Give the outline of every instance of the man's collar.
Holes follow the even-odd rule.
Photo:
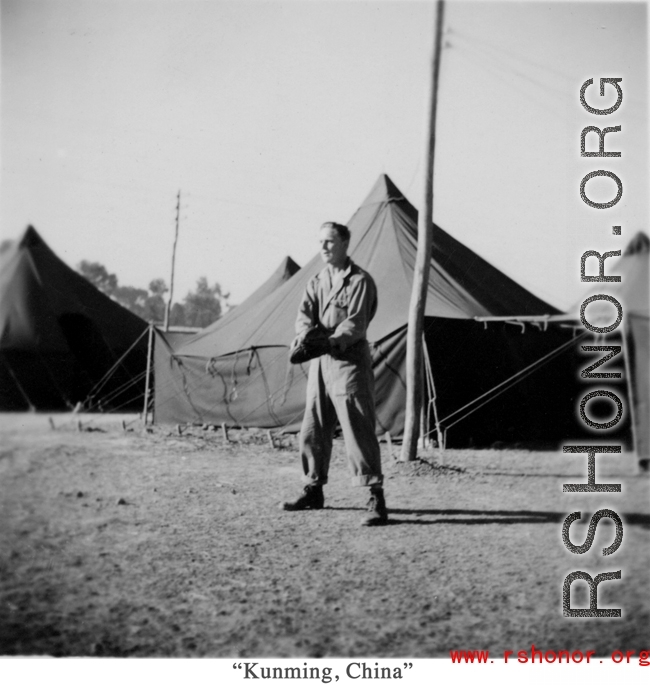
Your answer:
[[[352,270],[353,264],[352,260],[348,256],[345,268],[341,277],[337,282],[337,286],[332,287],[323,304],[323,313],[329,305],[338,294],[344,286],[346,278],[349,276]],[[331,285],[334,281],[334,275],[329,264],[327,267]]]
[[[354,264],[349,256],[346,257],[346,261],[342,270],[342,277],[344,278],[348,276],[351,272],[353,265]],[[334,276],[334,272],[330,264],[326,266],[332,280]]]

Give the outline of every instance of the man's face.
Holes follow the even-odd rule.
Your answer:
[[[320,251],[323,261],[327,264],[337,267],[342,267],[345,263],[347,257],[348,241],[343,241],[337,231],[332,228],[321,228],[319,232]]]

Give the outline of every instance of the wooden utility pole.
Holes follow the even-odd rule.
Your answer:
[[[167,332],[169,328],[170,313],[173,296],[174,280],[175,258],[179,229],[179,224],[180,202],[181,192],[179,188],[177,196],[175,235],[173,246],[172,260],[169,298],[165,312],[164,329]]]
[[[416,459],[423,390],[422,378],[423,366],[423,355],[422,344],[426,301],[430,267],[432,236],[433,210],[433,183],[437,98],[440,63],[444,9],[444,0],[437,0],[436,5],[435,27],[432,66],[432,77],[430,83],[428,116],[426,126],[426,165],[423,198],[418,219],[418,244],[409,312],[406,355],[406,406],[404,436],[401,454],[401,461],[411,461]]]

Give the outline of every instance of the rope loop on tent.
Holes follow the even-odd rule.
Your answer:
[[[256,368],[252,365],[256,357],[257,359],[256,349],[255,347],[251,347],[247,366],[246,370],[246,374],[250,377],[251,368]]]
[[[245,420],[265,403],[269,403],[269,410],[275,422],[281,425],[281,421],[274,412],[273,408],[276,404],[274,398],[279,393],[284,393],[281,403],[282,405],[286,397],[285,385],[272,392],[267,377],[268,370],[282,359],[286,352],[287,345],[273,346],[255,346],[244,350],[240,349],[232,354],[210,358],[206,364],[206,375],[217,377],[222,381],[224,388],[224,394],[222,398],[216,400],[213,406],[223,404],[234,425],[242,425]],[[242,391],[249,387],[260,378],[264,384],[266,397],[263,402],[238,420],[233,416],[230,405],[238,399]],[[249,379],[242,383],[238,381],[236,370],[237,365],[242,353],[249,352],[246,370]],[[259,354],[259,350],[271,347],[281,347],[282,351],[272,359],[265,367]],[[229,384],[223,373],[218,370],[217,363],[220,359],[223,362],[229,361],[231,357],[235,357],[230,365],[230,376],[233,387],[229,390]],[[197,386],[201,384],[204,379],[200,379]]]
[[[200,411],[196,407],[192,401],[189,389],[188,388],[188,383],[184,367],[184,365],[175,358],[173,358],[177,361],[181,376],[183,391],[189,404],[192,408],[196,414],[197,418],[201,418]]]
[[[233,361],[231,367],[230,378],[232,386],[230,391],[227,395],[226,402],[236,401],[238,397],[238,393],[237,389],[238,381],[236,372],[236,368],[239,356],[242,351],[238,349],[235,353]]]
[[[286,370],[283,385],[283,390],[281,398],[279,402],[279,406],[284,406],[287,398],[288,392],[290,388],[293,383],[294,373],[294,365],[287,359]],[[300,367],[302,371],[302,363]]]
[[[521,334],[525,334],[525,323],[521,321],[515,320],[506,320],[505,322],[506,324],[517,325],[521,327]]]
[[[283,429],[292,423],[296,416],[305,411],[302,408],[293,416],[288,421],[283,424],[273,409],[276,406],[282,406],[286,400],[286,396],[290,388],[294,382],[293,371],[290,375],[290,383],[287,385],[287,377],[285,374],[285,384],[272,392],[268,384],[264,370],[260,360],[260,372],[258,376],[262,377],[265,387],[267,393],[265,399],[257,405],[241,418],[240,423],[241,425],[251,416],[263,406],[267,404],[271,415],[277,425]],[[267,371],[283,357],[287,346],[282,346],[283,350],[280,354],[276,355],[266,367]],[[280,402],[276,402],[276,395],[281,395]],[[300,366],[306,379],[307,375],[300,364]]]
[[[231,413],[230,410],[230,394],[228,391],[228,382],[222,373],[218,369],[216,365],[217,358],[211,357],[206,364],[206,374],[213,378],[218,377],[221,381],[224,388],[224,392],[222,400],[229,417],[231,418],[234,425],[238,423]],[[185,377],[184,379],[184,388],[185,394],[190,405],[194,408],[188,392],[185,388]],[[197,411],[197,416],[200,416]],[[197,386],[191,390],[196,389]]]
[[[273,404],[273,397],[274,393],[271,391],[265,371],[262,363],[259,357],[256,353],[258,359],[261,376],[263,382],[267,400],[268,404],[268,409],[271,416],[276,423],[280,423],[280,419],[275,413]],[[256,348],[252,348],[252,351],[256,351]]]

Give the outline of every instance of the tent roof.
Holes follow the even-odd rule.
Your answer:
[[[426,315],[450,318],[470,318],[483,315],[525,315],[558,313],[555,308],[535,296],[438,226],[433,224],[431,265],[426,311]],[[385,288],[394,292],[393,275],[396,270],[396,263],[401,263],[401,273],[405,277],[399,281],[407,289],[397,296],[400,306],[409,301],[417,248],[417,229],[418,213],[387,175],[382,174],[369,195],[349,224],[352,234],[351,255],[354,260],[372,273],[379,286],[381,280],[388,281]],[[397,254],[390,249],[393,242],[397,244]],[[379,207],[376,217],[372,216],[373,209]],[[374,270],[373,263],[380,267]],[[387,272],[381,270],[385,264]]]
[[[246,311],[268,295],[282,285],[300,270],[300,266],[289,256],[286,256],[281,262],[271,276],[240,304],[225,316],[235,317]]]
[[[351,232],[350,256],[360,266],[368,271],[377,282],[379,303],[377,313],[369,328],[368,338],[377,342],[407,323],[417,245],[417,212],[386,174],[382,174],[363,203],[347,224]],[[431,264],[426,311],[427,316],[467,319],[483,315],[552,314],[558,311],[532,294],[434,224]],[[247,315],[235,319],[226,317],[214,325],[210,335],[200,335],[177,350],[179,356],[216,357],[252,347],[269,346],[285,346],[291,341],[298,307],[308,280],[324,267],[317,253],[293,278],[249,309]]]
[[[639,253],[646,253],[650,252],[650,237],[642,231],[639,231],[630,241],[626,247],[623,256],[630,256]]]
[[[126,349],[146,328],[146,323],[101,292],[57,257],[33,227],[29,226],[20,240],[16,241],[4,254],[0,266],[0,349],[38,349],[42,351],[64,351],[69,348],[59,321],[63,315],[81,315],[89,319],[112,349]]]
[[[286,256],[281,262],[271,276],[248,297],[240,304],[213,323],[191,337],[192,342],[211,337],[223,329],[231,330],[236,321],[244,317],[262,301],[281,286],[300,270],[299,266],[290,256]]]
[[[650,279],[649,275],[650,255],[650,237],[640,230],[628,244],[621,257],[612,259],[611,265],[607,262],[607,273],[621,276],[621,282],[608,284],[609,288],[606,293],[616,297],[622,306],[624,313],[648,318],[650,313]],[[524,321],[571,322],[577,323],[580,319],[580,309],[583,302],[591,296],[603,293],[603,285],[595,285],[581,296],[580,300],[563,313],[540,316],[520,316],[478,317],[479,320],[507,319]],[[595,302],[589,305],[587,320],[596,325],[603,325],[606,320],[613,321],[613,309],[611,304]]]

